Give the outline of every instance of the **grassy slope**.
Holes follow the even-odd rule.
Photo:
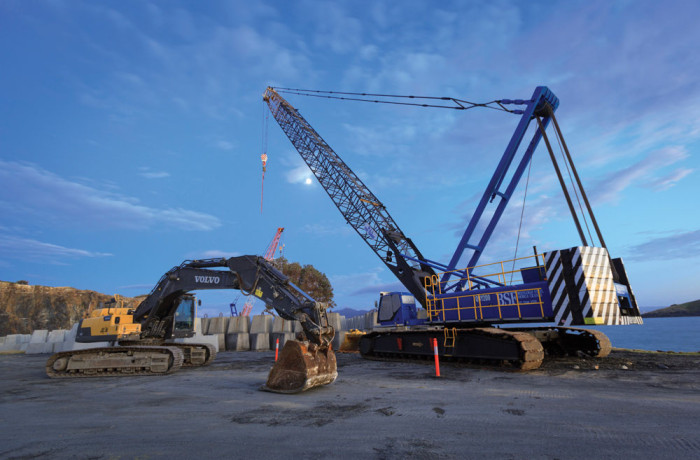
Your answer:
[[[696,316],[700,316],[700,299],[698,300],[676,305],[676,304],[667,307],[643,314],[642,316],[647,318],[654,317],[673,317]]]

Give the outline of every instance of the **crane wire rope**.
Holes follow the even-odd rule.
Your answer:
[[[510,282],[512,286],[513,275],[515,270],[515,266],[519,244],[525,208],[527,194],[529,185],[530,175],[531,170],[533,161],[532,156],[529,161],[527,179],[526,177],[525,189],[524,193],[520,219],[516,241],[515,249],[511,271],[511,277]]]
[[[268,139],[269,116],[269,112],[266,108],[264,101],[262,107],[263,112],[262,121],[261,155],[261,159],[263,159],[263,169],[261,183],[261,196],[260,209],[261,215],[263,210],[264,182],[265,171],[267,155]]]
[[[561,156],[564,163],[566,167],[567,171],[571,184],[571,186],[574,192],[585,226],[592,243],[594,240],[591,233],[585,213],[583,209],[577,188],[574,182],[567,158],[565,156],[564,151],[561,140],[558,134],[555,131],[555,137],[558,143]]]
[[[511,113],[520,113],[516,111],[505,108],[503,100],[497,100],[481,103],[477,103],[450,97],[439,97],[369,93],[361,93],[332,91],[312,90],[293,88],[274,88],[277,92],[282,93],[322,98],[377,103],[414,106],[433,108],[442,108],[458,110],[465,110],[480,107]],[[455,105],[446,105],[432,104],[409,102],[404,102],[376,99],[365,99],[369,97],[390,98],[402,99],[452,101]],[[360,96],[358,97],[344,97],[346,96]]]

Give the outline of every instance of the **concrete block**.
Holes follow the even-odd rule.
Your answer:
[[[190,343],[205,344],[209,344],[214,346],[217,352],[219,351],[219,339],[218,335],[208,335],[196,334],[192,337],[188,338],[177,338],[172,341],[178,343]]]
[[[20,334],[19,336],[18,343],[26,343],[26,344],[30,343],[31,338],[31,334]]]
[[[273,322],[272,329],[272,333],[278,333],[293,332],[294,322],[286,320],[280,317],[275,317]]]
[[[228,327],[229,317],[219,316],[221,317],[217,317],[211,318],[210,317],[208,330],[207,335],[222,334],[226,334]]]
[[[279,350],[281,350],[287,340],[295,340],[295,333],[291,332],[281,332],[277,333],[270,333],[270,349],[275,351],[276,342],[279,338]]]
[[[303,329],[300,322],[298,321],[294,321],[293,324],[293,332],[297,333],[299,332],[303,332]]]
[[[33,331],[30,337],[30,343],[34,344],[37,343],[45,343],[47,340],[48,334],[48,330],[37,330]]]
[[[193,328],[195,335],[203,335],[202,328],[202,318],[195,318],[194,321],[194,328]]]
[[[5,336],[2,344],[0,344],[0,351],[14,351],[15,349],[16,343],[16,339],[15,335],[7,335],[9,336]]]
[[[329,325],[334,328],[335,331],[338,331],[342,329],[341,324],[341,315],[337,313],[329,312],[328,314],[327,312],[328,321]]]
[[[371,311],[367,313],[366,313],[364,317],[365,321],[364,326],[364,330],[368,331],[373,329],[377,324],[377,311]]]
[[[64,330],[60,329],[62,330],[54,330],[49,332],[48,336],[46,341],[49,343],[54,343],[63,342],[68,331]]]
[[[246,332],[240,332],[238,333],[230,333],[225,335],[226,350],[231,351],[246,351],[250,350],[250,334]]]
[[[250,333],[250,317],[244,316],[237,316],[229,318],[227,333],[231,334],[236,333]]]
[[[250,351],[259,351],[270,350],[270,333],[250,333]]]
[[[332,343],[333,350],[339,350],[341,345],[345,339],[345,337],[347,333],[347,331],[341,330],[339,331],[335,331],[335,335],[333,340]]]
[[[64,340],[64,341],[71,340],[75,340],[76,336],[77,336],[77,332],[79,325],[79,323],[75,323],[72,327],[66,334]]]
[[[53,343],[42,342],[40,343],[34,343],[30,342],[28,345],[25,354],[48,354],[53,352]]]
[[[226,334],[222,333],[218,333],[216,334],[211,334],[218,338],[218,349],[222,351],[226,350],[226,344],[225,337],[226,339]]]
[[[274,317],[270,315],[256,315],[252,317],[251,329],[250,330],[251,334],[268,333],[272,331],[272,324],[274,320]]]
[[[6,338],[6,336],[2,336],[4,337],[0,337],[0,346],[4,345]]]
[[[354,329],[360,330],[364,329],[364,317],[362,316],[355,316],[357,317],[350,318],[351,324],[348,328],[347,330],[351,330]]]
[[[209,332],[208,331],[210,323],[211,318],[205,317],[204,317],[200,319],[201,327],[201,333],[206,336]]]

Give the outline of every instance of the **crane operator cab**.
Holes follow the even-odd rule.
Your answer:
[[[406,292],[381,292],[378,309],[377,322],[382,326],[398,326],[402,325],[407,326],[427,324],[426,312],[423,308],[418,309],[416,306],[416,301],[414,296]]]

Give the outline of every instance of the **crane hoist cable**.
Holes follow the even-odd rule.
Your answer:
[[[479,107],[502,111],[517,114],[522,114],[521,110],[514,110],[506,108],[503,104],[517,104],[526,103],[529,101],[511,100],[495,100],[482,103],[472,102],[460,99],[449,97],[419,96],[411,95],[401,95],[366,93],[343,92],[333,91],[311,90],[292,88],[278,88],[274,87],[273,90],[283,93],[312,97],[331,99],[348,100],[352,101],[415,106],[431,108],[441,108],[459,110],[466,110]],[[406,102],[402,102],[387,100],[392,98],[397,99],[426,100],[431,101],[450,101],[456,105],[444,105],[428,103]],[[366,99],[371,97],[380,98],[386,99]]]
[[[562,141],[559,136],[555,130],[555,137],[558,143],[559,147],[559,151],[566,168],[573,191],[576,198],[579,209],[584,222],[585,227],[591,241],[592,242],[594,240],[586,217],[586,213],[584,212],[576,185],[572,176],[571,168],[570,168],[562,145]]]
[[[528,168],[528,172],[526,180],[520,219],[516,241],[515,249],[513,259],[513,263],[511,271],[511,285],[515,269],[515,263],[517,259],[517,255],[524,214],[527,194],[528,190],[529,183],[533,160],[532,161],[532,157],[529,162]]]
[[[266,169],[266,165],[268,158],[267,154],[268,134],[269,116],[269,112],[263,103],[262,134],[261,145],[261,149],[262,153],[260,157],[262,162],[262,168],[261,191],[261,203],[260,210],[262,215],[263,208],[264,180]]]

